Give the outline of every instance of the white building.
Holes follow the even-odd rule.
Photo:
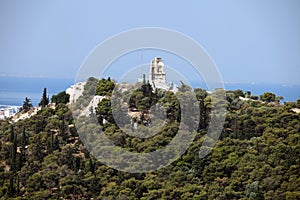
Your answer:
[[[18,106],[3,106],[5,107],[1,107],[0,110],[0,120],[14,116],[18,111],[19,113],[20,107]]]

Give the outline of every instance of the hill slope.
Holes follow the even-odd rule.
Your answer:
[[[224,128],[220,139],[209,155],[202,159],[198,158],[198,153],[206,131],[206,126],[200,128],[195,140],[184,155],[167,167],[160,170],[146,173],[136,174],[125,173],[110,168],[96,160],[85,148],[78,136],[71,113],[67,105],[58,103],[55,108],[45,107],[30,118],[18,121],[12,124],[7,121],[1,121],[0,128],[0,199],[136,199],[257,199],[300,199],[300,115],[291,110],[291,105],[276,106],[253,101],[241,101],[237,95],[229,91],[227,95],[228,111]],[[176,133],[176,120],[169,123],[158,136],[147,140],[128,137],[107,117],[107,123],[103,124],[104,131],[116,144],[130,150],[140,152],[148,152],[158,145],[162,145],[169,142]],[[205,110],[209,113],[209,94],[204,94],[198,101],[205,100]],[[106,110],[107,116],[111,114]]]

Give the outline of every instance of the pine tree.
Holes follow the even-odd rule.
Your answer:
[[[27,96],[23,102],[22,110],[24,110],[26,112],[30,110],[33,106],[31,102],[31,98],[30,100]]]
[[[48,105],[49,103],[49,98],[47,96],[47,92],[46,88],[44,88],[42,98],[39,104],[39,106],[44,107]]]

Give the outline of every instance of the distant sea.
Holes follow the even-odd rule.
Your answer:
[[[23,102],[26,97],[30,98],[33,105],[37,106],[41,99],[44,88],[47,88],[47,94],[51,100],[52,95],[56,94],[62,91],[64,91],[72,85],[74,84],[74,79],[50,78],[34,78],[12,77],[0,77],[0,105],[9,105],[22,106]]]
[[[255,95],[259,96],[264,93],[267,92],[271,92],[275,94],[277,95],[275,96],[283,96],[284,98],[282,102],[294,102],[298,99],[300,99],[300,84],[294,84],[274,83],[224,83],[225,90],[233,90],[242,89],[244,92],[249,91],[251,92],[251,95]],[[201,87],[206,88],[203,84],[192,81],[191,84],[193,88],[197,87]]]
[[[53,95],[65,90],[74,84],[74,79],[48,78],[34,78],[12,77],[0,77],[0,105],[10,105],[21,106],[25,98],[26,97],[30,98],[34,106],[37,106],[41,99],[44,87],[47,88],[49,99]],[[242,89],[244,91],[251,91],[251,95],[260,95],[267,91],[274,93],[279,96],[283,96],[284,98],[283,102],[295,101],[300,98],[300,85],[284,84],[267,84],[259,83],[261,84],[249,83],[225,83],[225,89],[228,90]],[[191,85],[193,87],[200,87],[205,88],[202,84],[192,80]]]

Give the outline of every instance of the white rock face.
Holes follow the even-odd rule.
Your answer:
[[[70,95],[70,103],[75,103],[78,98],[82,95],[84,88],[85,82],[80,82],[76,84],[71,86],[71,87],[66,90],[66,93]]]
[[[41,110],[41,107],[36,107],[34,108],[33,108],[27,112],[25,113],[17,113],[17,114],[13,116],[12,121],[13,122],[17,122],[17,121],[26,119],[31,117],[37,114],[38,111]]]
[[[298,108],[292,108],[291,110],[296,113],[300,113],[300,109]]]
[[[107,97],[103,96],[96,95],[96,96],[93,97],[93,98],[87,107],[81,112],[80,111],[80,116],[89,116],[91,114],[91,110],[92,110],[94,114],[95,112],[99,102],[103,100],[103,99]]]
[[[77,83],[66,90],[66,93],[70,95],[70,104],[71,104],[75,103],[80,96],[82,96],[84,89],[85,82],[81,82]],[[93,97],[93,98],[88,105],[88,106],[83,109],[84,110],[79,111],[79,116],[89,116],[91,113],[92,110],[94,114],[95,112],[99,102],[103,100],[102,99],[106,98],[105,96],[101,96],[97,95]]]

